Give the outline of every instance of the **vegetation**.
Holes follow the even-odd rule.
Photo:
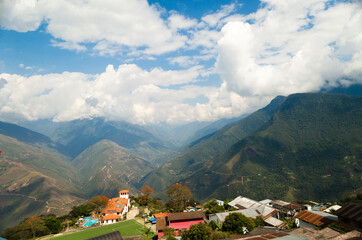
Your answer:
[[[107,205],[109,201],[109,199],[105,196],[93,196],[91,200],[87,202],[87,205],[91,207],[95,212],[99,214]]]
[[[202,140],[191,144],[181,151],[184,153],[180,156],[163,165],[149,174],[140,182],[140,186],[148,185],[154,188],[156,192],[160,192],[164,190],[169,186],[175,183],[180,183],[200,170],[211,166],[210,160],[224,153],[232,145],[236,143],[240,140],[250,135],[260,128],[263,124],[267,123],[272,115],[284,101],[285,97],[278,96],[269,105],[264,108],[259,110],[245,118],[233,124],[226,126],[208,137],[203,138]],[[209,192],[201,195],[197,193],[200,189],[199,187],[192,187],[192,191],[197,195],[197,199],[204,199],[211,194]],[[200,182],[192,182],[199,186]]]
[[[245,234],[245,229],[249,230],[247,231],[249,232],[253,230],[255,226],[255,223],[244,215],[240,213],[232,213],[226,217],[224,222],[222,226],[222,231],[238,234]]]
[[[59,227],[58,221],[52,217],[48,218],[44,218],[37,216],[33,216],[23,220],[21,223],[16,226],[6,229],[1,236],[9,240],[24,240],[46,235],[52,233],[58,233],[62,228],[61,222]]]
[[[204,208],[207,209],[205,213],[208,214],[212,214],[222,212],[226,211],[225,210],[224,206],[220,206],[217,201],[216,199],[213,199],[209,200],[205,205],[204,203]]]
[[[149,196],[154,194],[154,191],[152,187],[145,185],[147,186],[145,186],[141,189],[141,193],[145,195]]]
[[[189,188],[178,183],[177,183],[167,188],[167,193],[170,199],[168,203],[168,206],[176,212],[182,212],[188,204],[192,196],[192,193]]]
[[[182,240],[207,240],[211,239],[211,232],[212,234],[211,228],[206,225],[208,224],[203,223],[199,223],[197,224],[191,225],[189,230],[183,230],[181,234]]]
[[[241,194],[257,200],[268,198],[292,201],[298,199],[314,199],[320,201],[335,201],[339,199],[341,194],[350,192],[362,187],[361,179],[362,175],[362,112],[360,108],[362,101],[362,96],[349,96],[333,94],[295,94],[288,97],[276,110],[270,119],[261,126],[252,134],[245,137],[233,145],[225,152],[217,157],[211,158],[193,169],[192,165],[180,167],[188,174],[181,173],[180,184],[186,182],[197,199],[226,198]],[[166,166],[177,168],[176,159]],[[207,140],[204,144],[222,133],[223,129]],[[214,145],[208,143],[204,148],[211,149]],[[167,170],[162,166],[158,171]],[[161,171],[158,175],[163,177]],[[240,123],[248,119],[244,118]],[[224,144],[221,140],[218,144]],[[192,154],[191,150],[186,154]]]

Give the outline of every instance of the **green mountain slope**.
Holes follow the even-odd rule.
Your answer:
[[[76,158],[72,162],[84,178],[84,192],[89,196],[100,195],[117,196],[120,189],[128,189],[134,193],[138,192],[134,186],[142,177],[153,169],[154,165],[140,157],[131,153],[126,149],[109,140],[102,140],[84,151]]]
[[[0,134],[0,144],[2,152],[0,159],[0,225],[0,232],[8,226],[14,225],[26,217],[37,214],[46,213],[64,214],[68,213],[72,206],[84,200],[78,189],[80,182],[79,173],[73,166],[50,153],[20,142],[15,139]]]
[[[274,112],[286,98],[280,96],[274,99],[270,104],[236,123],[228,125],[215,133],[200,139],[190,144],[182,150],[184,154],[163,165],[146,176],[140,183],[139,188],[143,185],[149,185],[159,192],[165,190],[168,186],[181,180],[191,176],[200,169],[206,169],[210,167],[208,160],[209,160],[223,153],[235,143],[253,133],[264,124],[268,121]]]
[[[75,120],[64,124],[53,133],[52,138],[56,141],[64,145],[68,151],[70,155],[74,158],[86,149],[100,141],[106,139],[118,144],[118,145],[128,149],[134,153],[151,161],[156,161],[165,154],[170,152],[175,147],[167,142],[166,142],[139,126],[124,122],[118,122],[106,121],[101,118],[91,119]]]
[[[338,199],[345,193],[362,187],[362,97],[331,94],[297,94],[289,96],[275,113],[269,122],[252,135],[238,142],[222,155],[207,162],[208,168],[201,168],[190,176],[179,181],[189,186],[199,200],[209,197],[227,198],[235,196],[235,193],[257,199],[267,198],[298,199],[315,199],[332,201]]]

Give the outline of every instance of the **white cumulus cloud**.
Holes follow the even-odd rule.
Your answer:
[[[250,15],[246,21],[233,21],[226,24],[221,31],[223,36],[218,42],[218,51],[217,68],[223,79],[227,85],[227,89],[245,97],[286,95],[297,92],[317,91],[324,87],[330,87],[355,83],[362,83],[361,73],[362,69],[361,61],[362,45],[362,9],[360,3],[333,3],[313,0],[305,1],[269,1],[264,1],[265,7]]]

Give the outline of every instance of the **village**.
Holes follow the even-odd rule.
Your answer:
[[[345,206],[320,204],[316,202],[309,202],[305,204],[301,204],[277,200],[266,199],[261,201],[257,201],[243,196],[238,196],[231,200],[225,201],[212,199],[202,205],[194,201],[185,201],[181,192],[174,191],[173,194],[179,194],[178,199],[172,199],[174,204],[178,201],[182,210],[172,211],[167,210],[159,205],[150,196],[154,191],[147,189],[137,197],[130,197],[128,189],[119,191],[119,196],[109,199],[104,208],[99,212],[93,211],[90,217],[80,218],[77,222],[78,226],[85,229],[110,225],[133,219],[144,225],[144,231],[142,235],[130,237],[123,236],[117,231],[94,237],[90,239],[148,239],[150,235],[155,239],[247,239],[251,240],[274,239],[286,240],[323,239],[339,240],[346,239],[362,239],[362,203],[349,203]],[[194,235],[196,230],[202,235]],[[175,187],[186,188],[179,184]],[[152,200],[157,205],[151,204]]]
[[[51,239],[59,240],[104,239],[118,240],[123,239],[165,239],[169,240],[180,239],[238,239],[259,240],[268,239],[285,240],[326,239],[335,240],[362,239],[362,212],[361,193],[340,203],[341,205],[329,203],[321,203],[310,201],[301,201],[289,202],[278,199],[266,199],[259,201],[243,196],[237,196],[233,199],[220,200],[216,199],[211,199],[202,204],[192,198],[192,194],[188,187],[177,183],[166,189],[169,199],[167,203],[158,198],[152,198],[154,191],[150,186],[144,186],[139,194],[131,195],[129,190],[120,190],[117,195],[110,198],[103,196],[95,196],[84,204],[74,206],[68,215],[58,217],[51,215],[34,216],[27,218],[20,224],[6,231],[14,234],[2,235],[3,239],[40,239],[44,240]],[[31,232],[32,236],[26,237],[26,231]],[[49,228],[51,232],[44,232],[45,227]]]

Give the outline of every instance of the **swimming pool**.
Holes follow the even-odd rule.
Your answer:
[[[95,219],[91,220],[87,220],[87,222],[82,226],[86,227],[89,227],[98,222],[98,219]]]

